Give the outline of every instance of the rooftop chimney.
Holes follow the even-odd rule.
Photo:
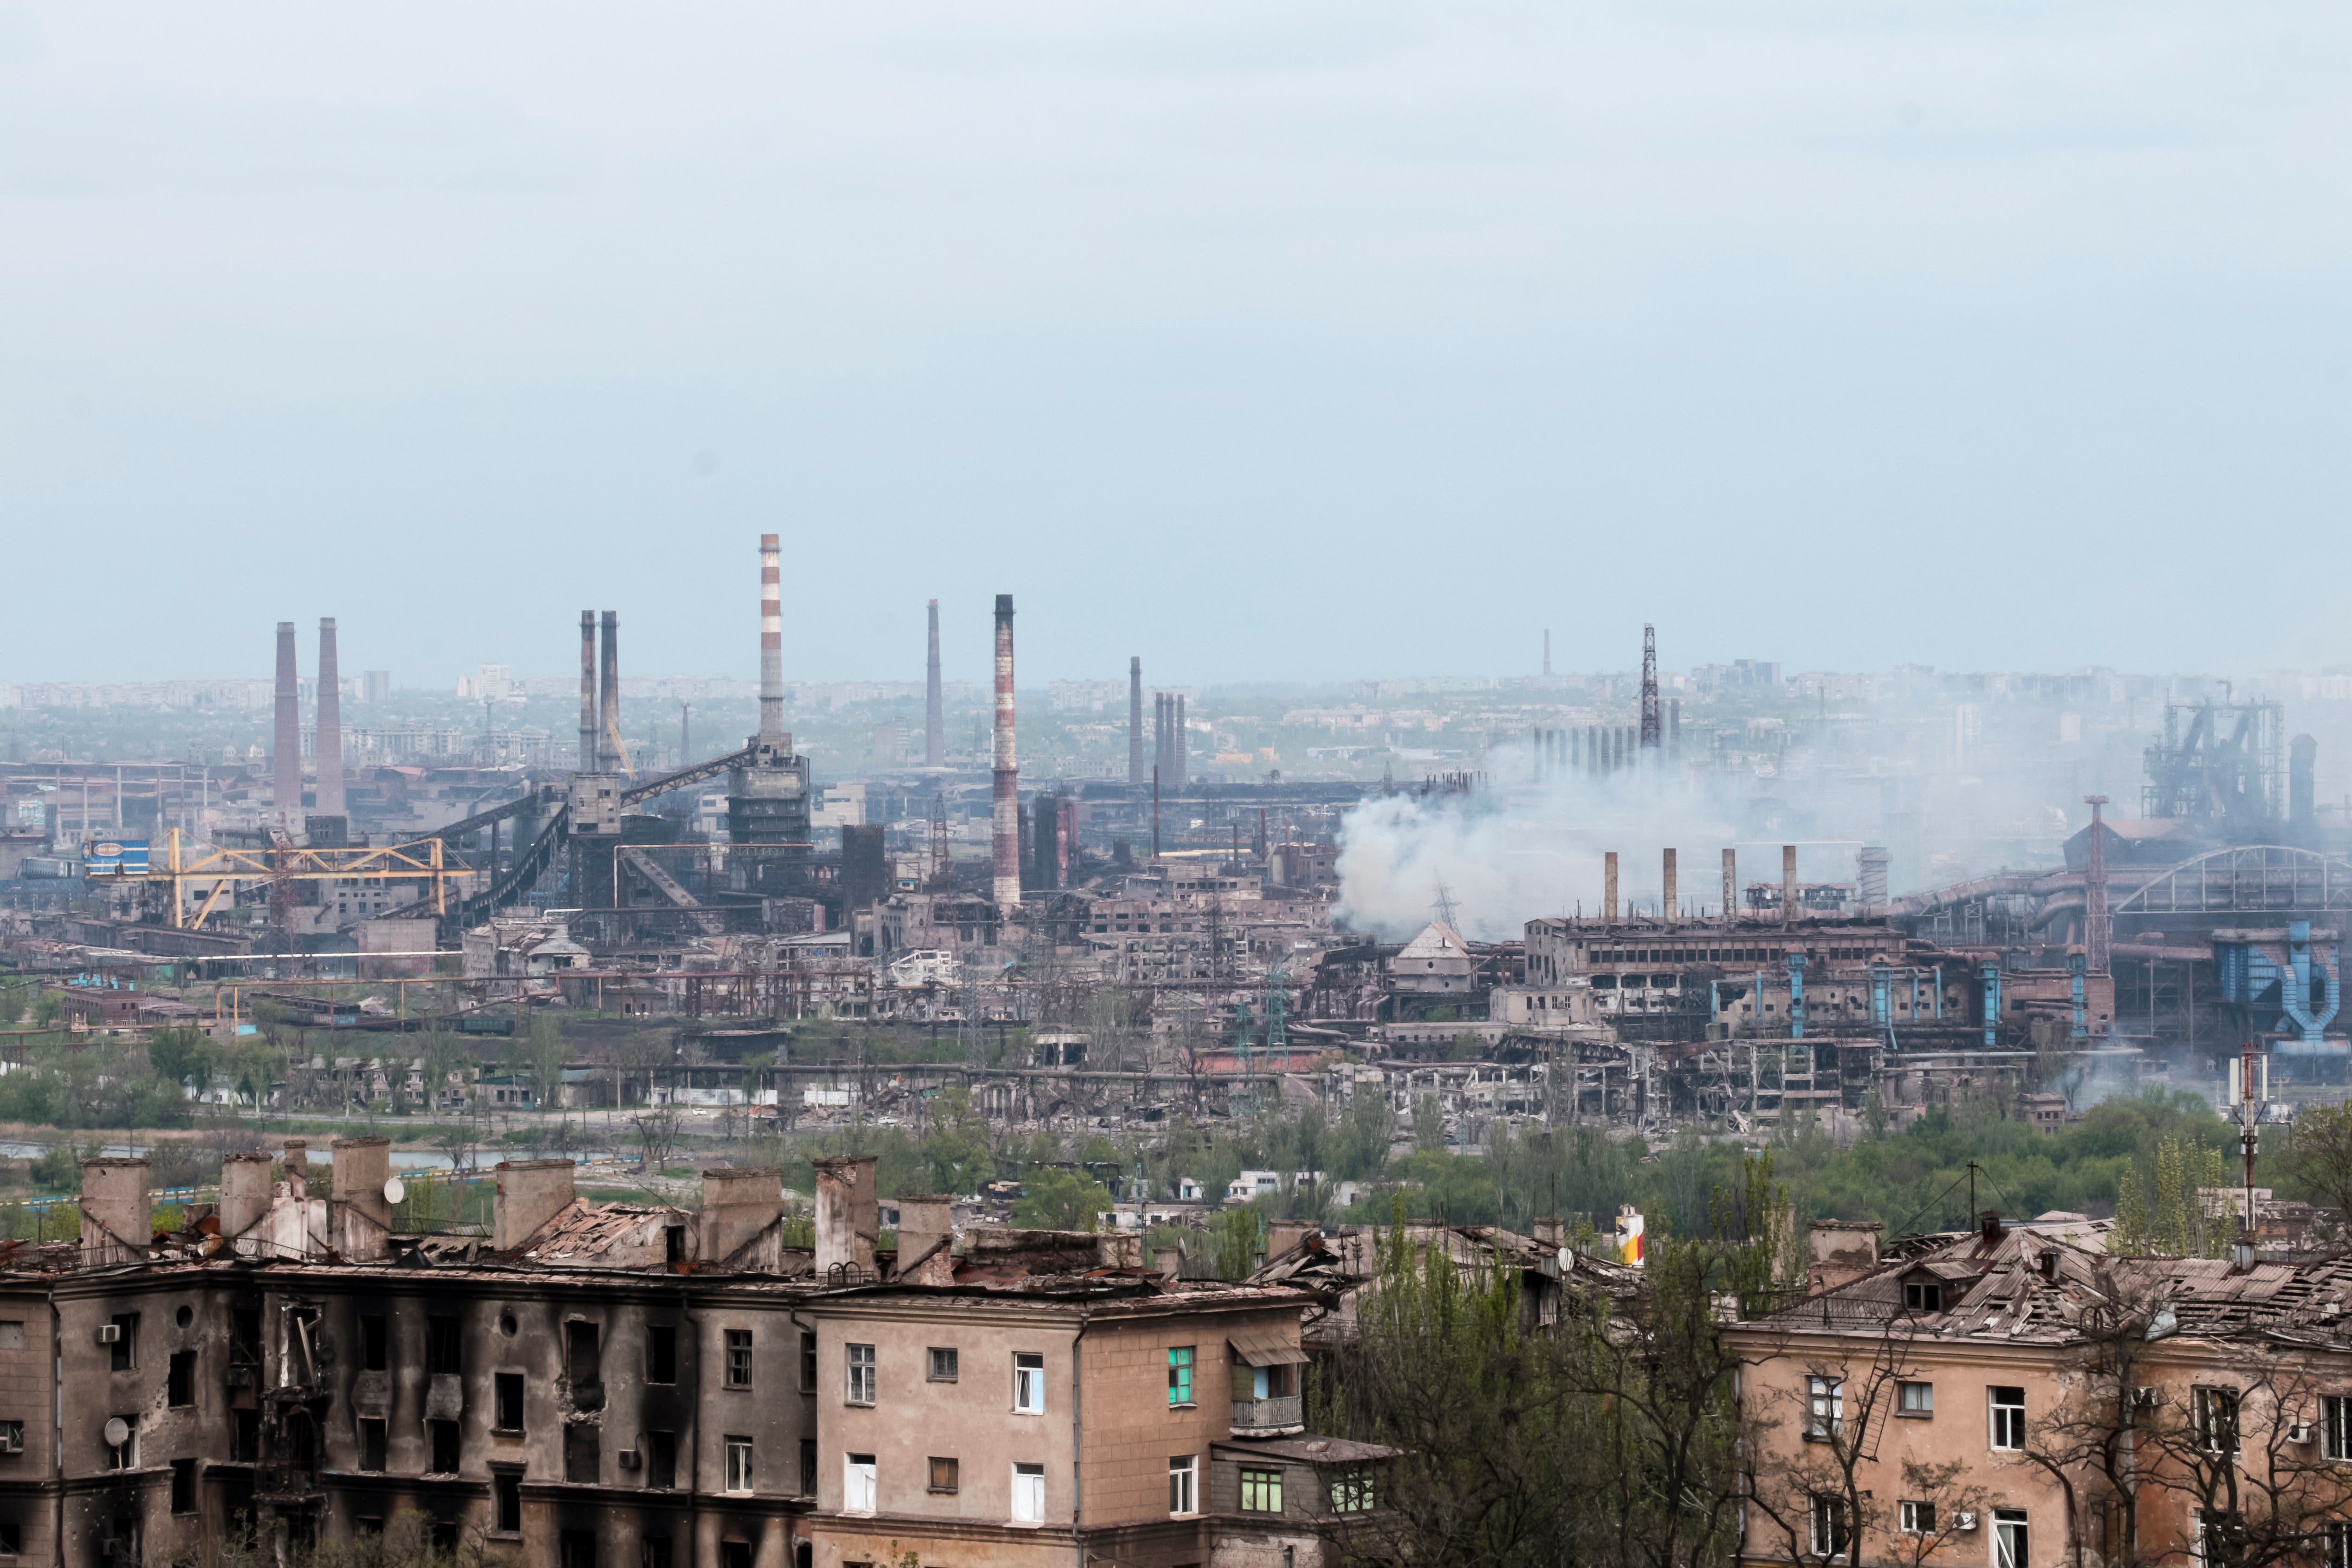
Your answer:
[[[341,816],[346,812],[342,763],[336,619],[322,617],[320,622],[320,646],[316,703],[317,735],[315,809],[321,815]]]
[[[1982,1239],[1987,1243],[1997,1243],[2002,1236],[2001,1215],[2000,1210],[1983,1210],[1980,1216]]]
[[[897,1280],[901,1284],[943,1286],[953,1284],[952,1228],[952,1198],[943,1194],[902,1194],[898,1200],[899,1224],[898,1228]]]
[[[994,617],[994,708],[993,816],[992,840],[992,895],[1000,912],[1010,911],[1020,904],[1018,795],[1014,720],[1013,613],[1012,595],[996,595]]]
[[[779,534],[764,532],[761,537],[761,666],[760,734],[764,738],[781,738],[783,699],[782,667],[781,556]]]
[[[519,1247],[574,1201],[574,1165],[569,1159],[501,1163],[495,1167],[496,1180],[493,1206],[493,1247],[500,1252]]]
[[[622,739],[620,711],[620,679],[617,662],[617,613],[608,610],[601,614],[602,644],[599,727],[602,742],[601,771],[630,772],[626,750]]]
[[[835,1268],[856,1270],[863,1279],[874,1278],[879,1226],[876,1183],[876,1156],[841,1157],[815,1160],[815,1268],[820,1283],[826,1282]]]
[[[333,1193],[335,1248],[346,1261],[369,1261],[383,1258],[392,1226],[392,1205],[383,1191],[390,1177],[390,1140],[383,1136],[334,1141]]]
[[[927,665],[925,760],[927,766],[942,767],[945,762],[943,705],[938,600],[934,597],[928,602],[929,637]]]
[[[307,1139],[288,1139],[283,1145],[282,1163],[289,1197],[299,1201],[307,1199]]]
[[[578,771],[584,773],[597,772],[599,758],[596,654],[596,619],[593,610],[583,609],[581,615],[581,647]]]
[[[148,1163],[145,1159],[98,1158],[83,1161],[79,1260],[85,1267],[121,1263],[144,1258],[152,1237],[148,1187]]]
[[[706,1169],[702,1173],[702,1205],[698,1219],[698,1256],[705,1264],[722,1261],[776,1223],[782,1212],[782,1176],[779,1167]]]
[[[273,777],[273,812],[291,831],[299,826],[302,815],[299,729],[299,698],[294,622],[280,621],[277,630]]]
[[[249,1152],[227,1155],[223,1162],[218,1220],[223,1247],[248,1257],[257,1253],[268,1236],[262,1227],[270,1209],[272,1159],[266,1153]]]
[[[1139,786],[1148,782],[1142,735],[1142,693],[1139,656],[1131,656],[1129,677],[1129,781],[1131,786]]]

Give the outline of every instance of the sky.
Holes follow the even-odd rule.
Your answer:
[[[580,608],[617,609],[629,672],[756,675],[756,535],[784,535],[788,673],[805,679],[920,679],[925,599],[940,598],[950,678],[986,679],[992,596],[1016,595],[1021,679],[1123,677],[1129,654],[1168,684],[1536,671],[1547,626],[1558,669],[1628,668],[1652,621],[1668,668],[1752,657],[1802,668],[2254,668],[2352,662],[2340,625],[2352,385],[2352,11],[2324,5],[1711,0],[1436,5],[1282,0],[617,5],[0,6],[0,681],[268,677],[278,619],[340,618],[342,664],[435,686],[488,661],[536,675],[572,668]]]

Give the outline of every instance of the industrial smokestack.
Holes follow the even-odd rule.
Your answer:
[[[1146,766],[1143,749],[1141,710],[1142,695],[1139,656],[1130,656],[1129,724],[1129,781],[1131,786],[1146,783]]]
[[[300,765],[299,734],[299,697],[294,622],[278,622],[276,664],[273,776],[273,811],[290,830],[299,824],[301,813]]]
[[[1785,927],[1793,925],[1796,916],[1797,890],[1797,847],[1792,844],[1782,846],[1782,922]]]
[[[1727,929],[1738,914],[1737,889],[1736,849],[1727,847],[1722,851],[1722,909]]]
[[[929,637],[927,665],[925,761],[928,767],[944,766],[944,728],[938,599],[934,598],[928,602]]]
[[[1663,849],[1663,887],[1662,908],[1664,919],[1670,922],[1675,920],[1678,914],[1678,896],[1676,850],[1671,847]]]
[[[782,736],[782,623],[780,574],[780,535],[764,532],[761,537],[761,666],[760,734],[764,741]],[[613,719],[617,751],[617,710]],[[617,678],[613,693],[617,709]]]
[[[1013,598],[1008,593],[996,596],[994,617],[994,738],[992,855],[993,896],[1001,912],[1017,907],[1021,900],[1019,868],[1019,818],[1015,740]]]
[[[2096,795],[2084,796],[2094,811],[2088,837],[2085,884],[2085,928],[2088,972],[2098,975],[2110,973],[2111,944],[2107,877],[2105,860],[2104,826],[2101,811],[2109,797]]]
[[[1171,746],[1176,786],[1181,790],[1188,783],[1188,743],[1186,727],[1186,699],[1180,693],[1174,700],[1174,720],[1171,736]]]
[[[617,613],[607,609],[601,616],[602,646],[599,729],[602,739],[602,771],[630,772],[627,753],[621,733],[620,700],[620,679],[617,659]]]
[[[332,617],[322,617],[320,623],[320,648],[316,705],[317,742],[315,810],[323,815],[343,815],[346,810],[341,739],[339,674],[336,620]]]
[[[596,622],[594,611],[583,609],[581,616],[581,653],[578,771],[587,773],[598,771],[598,721],[596,668]]]
[[[1618,912],[1618,857],[1615,851],[1605,852],[1603,904],[1606,921],[1612,924],[1616,922]]]

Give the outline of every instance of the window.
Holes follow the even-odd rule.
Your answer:
[[[846,1380],[845,1401],[851,1405],[872,1405],[876,1401],[876,1348],[870,1344],[849,1344],[845,1346],[846,1363]]]
[[[2027,1515],[2022,1510],[1997,1509],[1994,1512],[1994,1568],[2027,1568],[2029,1546]]]
[[[383,1519],[380,1516],[362,1516],[354,1517],[355,1534],[365,1537],[380,1537],[383,1532]]]
[[[665,1242],[666,1262],[674,1265],[687,1260],[686,1227],[679,1226],[665,1226]]]
[[[357,1318],[360,1331],[361,1371],[387,1371],[388,1351],[387,1319],[383,1314],[362,1314]]]
[[[1190,1515],[1197,1512],[1197,1456],[1172,1457],[1169,1461],[1169,1508],[1171,1515]]]
[[[1905,1415],[1918,1416],[1928,1416],[1933,1415],[1933,1386],[1931,1383],[1906,1381],[1898,1384],[1898,1413]]]
[[[260,1411],[257,1408],[242,1408],[230,1411],[233,1422],[229,1459],[236,1462],[253,1462],[258,1459]]]
[[[2352,1523],[2333,1522],[2326,1525],[2322,1543],[2322,1568],[2352,1568]],[[16,1549],[12,1537],[0,1536],[0,1552],[14,1553]],[[0,1531],[8,1530],[8,1526],[0,1526]]]
[[[569,1379],[575,1391],[601,1386],[601,1355],[599,1328],[595,1323],[574,1320],[566,1322],[566,1345]]]
[[[462,1343],[459,1319],[454,1316],[433,1315],[426,1319],[426,1368],[428,1374],[457,1374],[462,1372]]]
[[[727,1330],[724,1336],[725,1358],[725,1386],[731,1388],[750,1389],[752,1384],[752,1331],[746,1330]]]
[[[16,1521],[0,1521],[0,1554],[16,1555],[21,1553],[21,1528]]]
[[[1349,1467],[1332,1475],[1329,1483],[1330,1504],[1333,1512],[1350,1512],[1369,1510],[1375,1507],[1373,1474],[1369,1466]]]
[[[2025,1412],[2023,1389],[2017,1387],[1993,1386],[1989,1391],[1991,1421],[1990,1446],[1994,1450],[2021,1451],[2025,1447]]]
[[[645,1463],[647,1487],[657,1489],[673,1489],[676,1486],[676,1436],[671,1431],[648,1431],[646,1435]]]
[[[928,1350],[928,1381],[955,1383],[959,1376],[959,1357],[957,1349],[950,1347],[932,1347]]]
[[[1286,1365],[1252,1368],[1253,1397],[1257,1400],[1291,1397],[1297,1391],[1295,1367]]]
[[[20,1420],[0,1421],[0,1454],[22,1454],[25,1450],[25,1423]]]
[[[931,1457],[929,1460],[929,1491],[939,1494],[953,1494],[959,1490],[960,1478],[960,1463],[956,1458]]]
[[[440,1474],[456,1474],[459,1468],[459,1422],[453,1420],[433,1420],[427,1422],[431,1442],[431,1472]]]
[[[521,1529],[520,1470],[503,1469],[493,1473],[494,1530],[502,1533],[519,1533]]]
[[[1044,1360],[1042,1353],[1016,1352],[1013,1358],[1013,1412],[1020,1414],[1045,1414],[1045,1390]]]
[[[167,1405],[173,1406],[188,1406],[195,1404],[194,1387],[196,1367],[196,1352],[192,1351],[173,1352],[170,1357],[167,1373]]]
[[[1278,1469],[1243,1468],[1240,1471],[1240,1508],[1245,1511],[1280,1512],[1282,1509],[1282,1471]]]
[[[137,1365],[136,1348],[139,1313],[116,1315],[109,1321],[118,1332],[110,1347],[110,1370],[116,1372],[134,1370]]]
[[[641,1538],[640,1568],[673,1568],[673,1538],[667,1535],[647,1535]]]
[[[1043,1464],[1016,1464],[1013,1466],[1012,1487],[1012,1518],[1016,1522],[1041,1523],[1045,1517],[1045,1473]]]
[[[565,1530],[559,1533],[559,1568],[595,1568],[595,1533],[591,1531]]]
[[[494,1428],[506,1432],[521,1432],[524,1428],[524,1375],[520,1373],[499,1373],[494,1375]]]
[[[170,1509],[174,1515],[197,1512],[196,1459],[190,1458],[171,1460]]]
[[[1808,1441],[1831,1441],[1842,1433],[1843,1415],[1843,1387],[1841,1380],[1814,1376],[1808,1379],[1809,1411],[1805,1436]]]
[[[2327,1459],[2339,1461],[2352,1460],[2352,1397],[2328,1396],[2320,1400],[2323,1453]]]
[[[131,1469],[139,1468],[138,1452],[138,1418],[134,1414],[121,1416],[127,1429],[125,1441],[110,1449],[109,1468],[116,1469]]]
[[[387,1421],[380,1417],[360,1417],[357,1424],[359,1445],[359,1469],[369,1472],[382,1472],[386,1468]]]
[[[1943,1287],[1939,1281],[1906,1281],[1904,1285],[1906,1308],[1910,1310],[1927,1312],[1939,1312],[1943,1310]]]
[[[1850,1543],[1845,1499],[1841,1497],[1816,1494],[1810,1499],[1809,1516],[1810,1549],[1815,1556],[1832,1557],[1843,1555]]]
[[[871,1454],[846,1454],[845,1458],[845,1510],[871,1513],[875,1510],[877,1485],[875,1456]]]
[[[674,1384],[677,1381],[677,1330],[671,1325],[651,1325],[647,1327],[646,1353],[646,1380],[649,1384]]]
[[[2194,1413],[2199,1444],[2209,1455],[2239,1452],[2238,1420],[2239,1393],[2232,1389],[2200,1386],[2194,1389]]]
[[[801,1337],[801,1387],[803,1392],[814,1394],[817,1390],[818,1378],[817,1366],[818,1363],[817,1338],[814,1332],[803,1332]]]
[[[564,1427],[563,1449],[564,1477],[566,1482],[594,1485],[600,1479],[601,1460],[600,1428],[594,1426],[571,1423]]]
[[[1168,1402],[1171,1408],[1193,1405],[1193,1376],[1195,1363],[1195,1346],[1172,1347],[1168,1350]]]
[[[1934,1533],[1936,1526],[1936,1510],[1932,1501],[1903,1500],[1899,1505],[1899,1529],[1903,1533],[1923,1535]]]
[[[813,1499],[817,1491],[818,1479],[818,1460],[817,1445],[814,1439],[805,1438],[800,1440],[800,1495]]]
[[[458,1549],[460,1530],[459,1522],[453,1519],[434,1519],[429,1523],[429,1535],[433,1551],[437,1553],[454,1555]]]
[[[724,1489],[728,1493],[751,1494],[755,1489],[755,1478],[753,1439],[747,1436],[728,1435],[724,1439],[724,1457],[725,1468]]]

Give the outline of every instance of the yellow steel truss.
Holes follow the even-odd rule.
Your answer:
[[[437,837],[389,846],[348,848],[279,847],[264,849],[202,847],[209,852],[189,859],[180,828],[170,830],[165,868],[150,869],[149,879],[167,879],[172,886],[172,924],[199,930],[226,889],[238,882],[288,880],[429,880],[434,913],[446,914],[447,879],[473,873],[469,865],[446,858],[443,840]],[[184,921],[183,889],[189,881],[207,881],[214,883],[192,922]]]

